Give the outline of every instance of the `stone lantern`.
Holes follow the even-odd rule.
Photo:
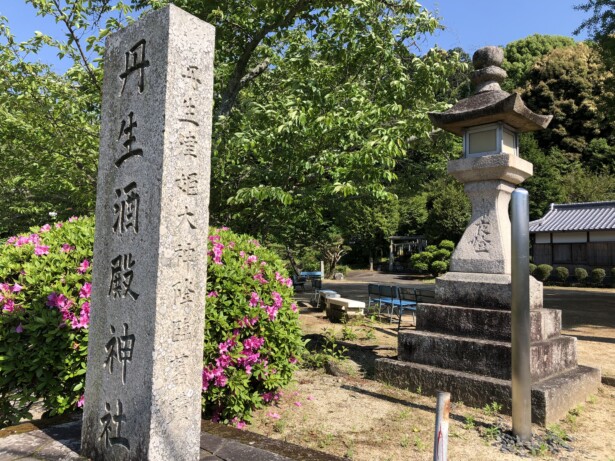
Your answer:
[[[544,129],[553,117],[536,114],[526,107],[518,94],[510,94],[501,90],[499,83],[506,77],[506,72],[500,68],[503,58],[503,51],[494,45],[478,50],[472,59],[476,70],[472,76],[475,93],[443,113],[430,113],[430,118],[435,126],[463,137],[463,158],[448,162],[448,172],[465,185],[465,191],[472,203],[472,218],[451,258],[450,272],[436,280],[436,296],[439,302],[469,306],[510,307],[511,261],[511,228],[507,210],[514,187],[532,175],[533,168],[531,163],[519,157],[518,133]],[[532,278],[531,287],[533,306],[542,301],[542,285]]]
[[[471,220],[452,256],[449,273],[436,279],[436,303],[418,303],[416,315],[416,328],[400,330],[398,337],[398,359],[381,358],[376,360],[376,378],[392,385],[429,394],[442,390],[449,392],[454,400],[460,400],[469,405],[481,407],[492,402],[500,403],[504,412],[512,411],[511,400],[511,226],[507,207],[515,187],[533,174],[532,164],[519,156],[518,137],[520,133],[546,128],[552,117],[535,114],[525,106],[519,95],[502,91],[499,84],[507,75],[500,67],[503,57],[503,51],[496,47],[485,47],[476,52],[473,59],[476,70],[472,77],[475,93],[443,113],[431,113],[430,117],[435,126],[463,137],[464,157],[448,162],[448,172],[463,184],[472,204]],[[532,412],[533,422],[545,425],[555,422],[597,389],[600,382],[600,370],[577,364],[576,339],[561,335],[561,311],[543,308],[542,284],[530,276],[530,360]]]

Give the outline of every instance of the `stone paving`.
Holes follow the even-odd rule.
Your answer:
[[[271,439],[263,436],[203,420],[200,449],[200,461],[298,461],[302,460],[313,461],[340,461],[341,458],[291,444]],[[73,416],[71,421],[38,429],[35,423],[27,423],[0,430],[0,461],[55,461],[86,460],[79,453],[81,433],[81,414]]]

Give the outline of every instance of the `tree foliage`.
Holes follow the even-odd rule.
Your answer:
[[[592,139],[603,138],[612,143],[614,125],[607,118],[602,106],[604,98],[610,97],[608,90],[605,86],[605,80],[611,73],[605,68],[599,54],[589,46],[581,43],[574,46],[555,49],[537,61],[529,74],[528,81],[522,95],[528,106],[539,113],[553,115],[553,119],[548,129],[536,133],[539,144],[545,150],[556,146],[571,158],[588,161],[591,154],[588,148]]]
[[[556,48],[574,46],[576,42],[572,38],[563,36],[534,34],[524,38],[508,43],[504,48],[504,61],[502,65],[508,76],[504,83],[505,89],[510,91],[524,86],[527,80],[530,71],[538,59],[543,57]]]

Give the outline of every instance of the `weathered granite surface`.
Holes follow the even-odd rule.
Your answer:
[[[511,341],[511,311],[503,309],[472,308],[448,305],[426,304],[418,304],[416,315],[416,330],[473,338],[479,338],[497,341]],[[530,314],[530,342],[543,341],[559,335],[561,330],[561,311],[554,309],[531,309]]]
[[[150,14],[107,39],[105,55],[99,171],[97,187],[96,225],[91,317],[82,442],[83,454],[95,460],[198,460],[201,416],[202,356],[206,270],[213,77],[214,28],[173,5]]]
[[[496,309],[510,309],[512,296],[511,279],[511,274],[497,274],[454,272],[449,272],[442,276],[437,278],[435,288],[436,302],[444,304],[468,307],[480,307]],[[538,309],[543,307],[543,285],[530,275],[530,309]]]
[[[450,392],[452,401],[462,401],[467,405],[478,407],[497,402],[503,406],[502,411],[508,414],[512,412],[511,381],[469,373],[435,367],[433,366],[383,358],[376,360],[376,375],[378,379],[391,385],[413,391],[420,389],[425,395],[436,395],[438,391]],[[543,425],[555,423],[564,418],[570,409],[583,402],[590,395],[596,392],[600,383],[600,371],[594,368],[579,366],[562,373],[532,384],[532,422]]]

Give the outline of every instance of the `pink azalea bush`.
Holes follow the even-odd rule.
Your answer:
[[[53,226],[49,224],[32,228],[28,234],[12,237],[0,245],[0,428],[28,416],[28,410],[35,401],[41,399],[51,415],[61,413],[76,406],[83,391],[87,353],[87,331],[90,309],[91,269],[79,272],[85,261],[91,262],[94,225],[93,218],[73,218],[71,223]]]
[[[0,428],[28,417],[31,405],[40,399],[51,416],[82,406],[86,364],[93,259],[94,219],[73,217],[67,222],[33,228],[28,234],[12,237],[0,244]],[[298,324],[297,307],[292,301],[292,285],[279,258],[250,237],[236,235],[228,230],[212,230],[209,247],[203,377],[203,412],[214,420],[244,427],[254,409],[277,400],[279,388],[288,383],[304,349]]]
[[[203,393],[205,414],[214,420],[232,424],[241,428],[245,422],[249,422],[252,411],[274,401],[278,390],[289,382],[297,366],[297,359],[304,352],[304,344],[298,324],[297,308],[292,299],[292,282],[288,276],[279,257],[248,236],[238,235],[227,229],[212,230],[209,237],[208,294],[206,305],[206,335],[204,348]]]

